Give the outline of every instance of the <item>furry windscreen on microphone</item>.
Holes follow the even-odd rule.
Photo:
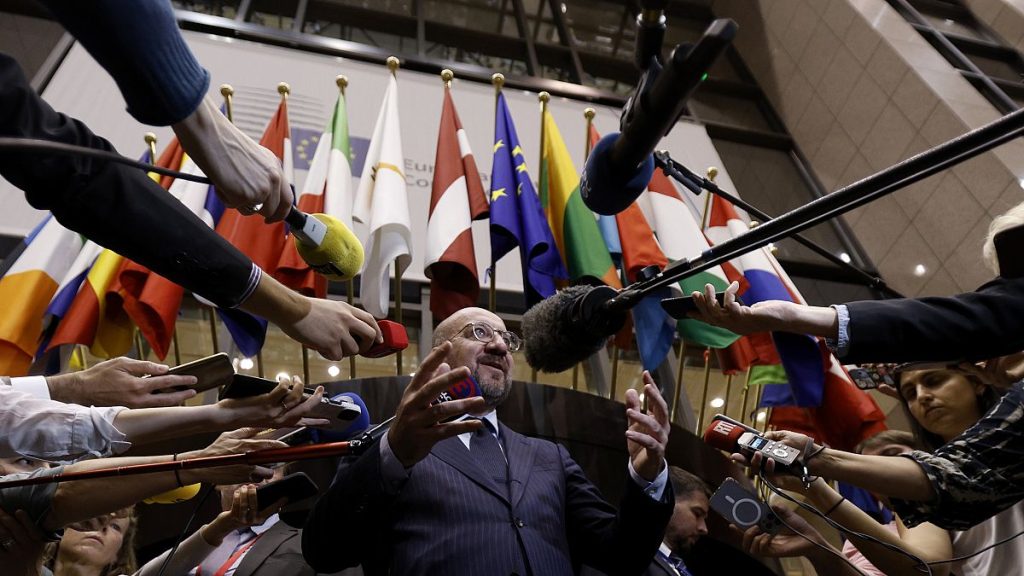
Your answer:
[[[364,250],[362,244],[350,229],[338,219],[329,215],[319,213],[308,216],[319,219],[328,229],[321,246],[309,246],[300,241],[297,235],[294,239],[296,248],[301,258],[315,270],[333,281],[346,281],[355,277],[361,270],[364,260]]]
[[[579,314],[581,308],[588,308],[582,301],[596,289],[589,286],[573,286],[557,292],[552,296],[534,305],[522,317],[522,327],[525,344],[525,354],[527,362],[539,371],[551,373],[565,371],[598,351],[605,345],[609,334],[595,326],[586,326],[591,323],[587,313]]]

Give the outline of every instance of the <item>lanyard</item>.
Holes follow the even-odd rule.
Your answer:
[[[223,565],[215,572],[214,576],[224,576],[227,572],[256,542],[262,534],[260,534],[235,551]],[[196,576],[202,576],[201,568],[197,566]]]

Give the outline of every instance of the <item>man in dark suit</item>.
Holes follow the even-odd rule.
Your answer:
[[[493,409],[509,396],[514,352],[522,343],[495,314],[478,308],[466,308],[443,321],[435,331],[435,348],[425,359],[402,396],[393,425],[378,445],[342,464],[331,487],[316,504],[303,533],[303,554],[311,566],[323,572],[361,564],[366,574],[420,575],[570,575],[584,563],[611,574],[641,574],[655,554],[672,510],[672,496],[663,455],[668,433],[668,408],[649,375],[644,376],[649,413],[643,413],[637,391],[626,391],[630,480],[618,512],[603,499],[562,445],[525,437],[500,424]],[[483,396],[431,405],[439,393],[472,374]],[[466,414],[478,417],[445,421]]]
[[[690,551],[699,538],[707,534],[706,518],[709,511],[709,501],[710,491],[706,483],[695,475],[675,466],[669,466],[669,477],[675,497],[675,503],[672,515],[667,526],[662,544],[644,576],[691,576],[691,572],[686,567],[683,556]]]

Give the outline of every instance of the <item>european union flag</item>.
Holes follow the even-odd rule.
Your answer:
[[[566,279],[568,275],[560,256],[536,191],[529,176],[524,156],[503,94],[498,95],[490,195],[490,221],[492,264],[518,246],[520,250],[522,261],[524,293],[528,307],[555,293],[555,279]]]

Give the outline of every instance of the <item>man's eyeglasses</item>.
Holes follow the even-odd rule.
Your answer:
[[[460,335],[464,334],[468,331],[471,337],[479,342],[488,343],[492,342],[495,334],[498,334],[502,339],[510,352],[516,352],[522,347],[522,339],[516,334],[509,331],[497,330],[488,324],[475,322],[466,325],[457,333]]]

